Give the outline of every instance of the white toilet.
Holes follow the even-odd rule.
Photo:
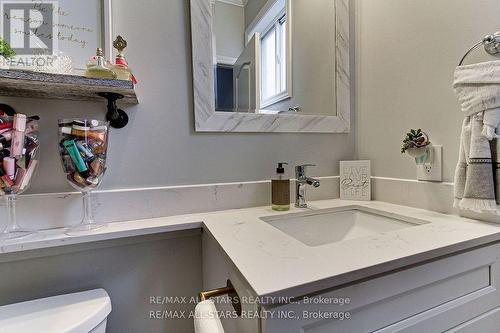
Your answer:
[[[103,289],[97,289],[88,291],[40,299],[19,303],[4,306],[0,306],[0,332],[6,333],[105,333],[107,318],[111,310],[111,301],[107,292]]]

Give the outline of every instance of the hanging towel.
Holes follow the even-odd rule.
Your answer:
[[[212,300],[207,300],[202,302],[198,303],[195,309],[194,323],[195,329],[195,333],[225,333],[223,328],[214,303]]]
[[[455,207],[466,210],[470,210],[480,213],[492,213],[499,214],[498,205],[500,201],[500,177],[497,158],[497,136],[500,119],[500,60],[477,64],[457,67],[453,86],[460,102],[465,118],[463,122],[460,143],[460,152],[459,159],[455,174]]]

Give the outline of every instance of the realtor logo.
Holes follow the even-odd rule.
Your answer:
[[[57,48],[57,36],[56,11],[58,6],[56,1],[46,1],[42,2],[30,1],[0,1],[2,36],[18,55],[35,55],[40,54],[49,55],[53,55],[53,50]]]

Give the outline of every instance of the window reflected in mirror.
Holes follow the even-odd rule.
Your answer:
[[[213,12],[213,31],[215,86],[215,99],[216,111],[223,112],[287,114],[321,115],[336,116],[335,75],[336,60],[335,55],[335,0],[212,0]]]
[[[279,17],[275,18],[269,28],[261,38],[261,52],[260,56],[262,60],[261,73],[262,86],[261,107],[265,107],[273,104],[290,96],[284,95],[286,91],[286,83],[287,77],[286,72],[287,68],[286,45],[286,14],[281,13]]]

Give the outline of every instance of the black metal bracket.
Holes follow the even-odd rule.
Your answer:
[[[122,110],[117,108],[117,103],[116,105],[117,100],[124,98],[124,96],[120,94],[116,93],[106,92],[102,92],[97,94],[107,99],[107,108],[106,119],[110,124],[111,127],[119,129],[125,127],[128,123],[129,119],[127,114]]]

